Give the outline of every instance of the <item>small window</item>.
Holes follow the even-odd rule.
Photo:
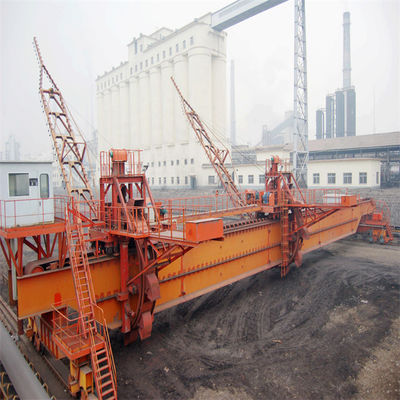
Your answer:
[[[40,198],[49,198],[49,175],[47,174],[40,174]]]
[[[151,162],[151,167],[154,167],[154,162]]]
[[[179,50],[179,44],[176,44],[176,51],[178,54]]]
[[[183,49],[186,49],[186,40],[183,40],[183,44],[182,42]]]
[[[148,61],[146,58],[145,62],[145,66],[147,69],[148,65]]]
[[[314,173],[313,176],[313,184],[320,184],[320,174],[318,173]]]
[[[184,162],[185,165],[187,165],[187,159],[185,159]]]
[[[13,174],[9,174],[9,195],[10,197],[17,196],[29,196],[29,174],[27,173],[17,173]]]
[[[343,173],[343,184],[352,184],[352,173]]]
[[[376,184],[379,184],[379,172],[376,172]]]
[[[179,160],[176,160],[176,164],[178,167],[179,163]]]
[[[161,162],[159,160],[158,165],[159,168],[161,166]]]
[[[169,47],[169,54],[171,57],[172,53],[172,47]]]
[[[135,66],[135,72],[139,71],[138,70],[138,66],[136,64]]]
[[[367,184],[367,173],[365,172],[360,172],[359,175],[359,184]]]
[[[177,176],[176,181],[177,185],[181,184],[180,183],[180,178],[178,177]]]
[[[328,172],[327,177],[328,184],[335,184],[336,182],[336,174],[334,173],[329,173]]]
[[[162,180],[160,176],[159,179],[159,184],[161,185]]]
[[[163,178],[163,183],[166,184],[166,177]]]
[[[215,176],[208,176],[208,184],[215,184]]]
[[[174,161],[172,159],[171,161],[171,166],[175,165],[174,164]]]
[[[193,163],[194,165],[194,159],[192,157],[190,161],[192,165]]]
[[[154,177],[152,177],[152,185],[154,185]]]
[[[259,177],[259,184],[261,184],[265,183],[265,178],[264,174],[260,174]]]
[[[163,49],[162,56],[164,60],[166,56],[166,54],[165,49],[164,51]]]
[[[171,184],[174,184],[174,177],[171,177]]]
[[[193,45],[194,43],[194,37],[192,37],[194,36],[190,37],[190,45]]]
[[[254,182],[254,175],[248,175],[248,184],[253,184]]]
[[[163,166],[166,166],[166,161],[163,161]]]
[[[157,57],[157,61],[158,63],[160,59],[159,54],[158,52]]]
[[[134,74],[133,73],[133,67],[130,67],[130,75]]]
[[[241,184],[243,183],[243,175],[238,175],[238,183]]]
[[[152,55],[151,59],[151,63],[153,66],[154,62],[154,58]]]
[[[143,62],[140,62],[140,70],[144,69],[143,68]]]
[[[188,176],[185,176],[185,183],[187,186],[188,182]]]

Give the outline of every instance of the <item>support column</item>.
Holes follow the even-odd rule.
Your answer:
[[[174,97],[175,111],[175,128],[176,142],[179,143],[188,140],[188,125],[186,117],[183,111],[181,102],[176,92]],[[188,89],[187,84],[187,56],[179,55],[174,58],[174,78],[178,85],[182,93],[187,93]]]
[[[177,96],[171,80],[170,78],[173,74],[173,64],[169,61],[163,61],[161,65],[161,86],[163,102],[162,107],[162,144],[164,145],[169,143],[173,143],[175,139],[174,124],[174,96]]]
[[[129,89],[130,107],[129,111],[130,119],[130,148],[135,149],[142,149],[142,142],[140,124],[140,106],[139,102],[140,96],[139,91],[138,76],[134,76],[130,78]]]
[[[222,135],[225,140],[227,135],[226,122],[226,61],[224,57],[218,56],[212,56],[212,97],[213,101],[212,106],[212,127],[218,135]]]
[[[196,111],[204,122],[208,125],[212,123],[212,78],[211,51],[207,48],[197,47],[189,50],[188,63],[189,68],[188,81],[188,100],[191,105]],[[195,141],[194,136],[191,135],[193,143]]]
[[[111,89],[111,129],[108,136],[108,140],[111,142],[111,146],[115,148],[120,148],[120,137],[121,133],[120,126],[120,106],[119,87],[115,85]]]
[[[152,67],[149,72],[150,86],[150,96],[151,100],[150,104],[151,126],[151,139],[150,143],[152,147],[156,146],[160,146],[162,143],[161,127],[162,113],[161,106],[162,108],[161,99],[161,71],[159,67]]]
[[[123,81],[119,83],[120,99],[120,128],[121,126],[120,142],[119,144],[120,148],[129,148],[130,144],[129,115],[129,111],[130,107],[129,102],[130,100],[128,91],[129,89],[127,82]]]
[[[127,310],[129,306],[128,302],[129,298],[129,295],[127,287],[129,267],[128,264],[128,241],[122,240],[120,243],[120,280],[121,290],[118,295],[118,299],[121,303],[121,332],[126,333],[130,331],[130,319]]]
[[[150,113],[149,84],[149,75],[147,71],[140,73],[139,78],[139,84],[140,100],[139,105],[140,109],[139,113],[140,117],[140,125],[141,131],[140,133],[142,140],[143,149],[148,150],[150,146],[150,121],[151,117]]]

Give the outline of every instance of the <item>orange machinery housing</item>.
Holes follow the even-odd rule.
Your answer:
[[[370,238],[385,243],[391,239],[388,215],[377,208],[375,201],[335,190],[301,190],[286,166],[276,157],[266,162],[265,189],[262,193],[241,193],[243,202],[233,201],[231,196],[224,194],[191,198],[177,198],[158,203],[154,200],[140,162],[140,151],[114,150],[101,154],[100,200],[94,202],[78,201],[68,197],[55,197],[55,222],[22,227],[0,224],[0,244],[9,268],[9,302],[15,303],[22,333],[22,321],[27,320],[25,332],[39,349],[43,345],[56,358],[68,357],[70,361],[70,392],[86,397],[96,385],[98,398],[117,398],[115,370],[107,329],[121,329],[126,343],[151,336],[153,317],[156,313],[262,271],[276,267],[281,269],[282,276],[286,275],[292,262],[300,267],[303,254],[360,231],[369,233]],[[35,251],[35,260],[27,263],[24,259],[24,248]],[[9,205],[3,200],[0,205],[2,223]]]

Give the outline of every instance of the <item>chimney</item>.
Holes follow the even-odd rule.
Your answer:
[[[350,12],[344,12],[343,15],[343,89],[351,88],[351,67],[350,44]]]

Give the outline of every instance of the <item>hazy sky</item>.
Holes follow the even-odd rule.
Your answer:
[[[163,26],[177,29],[208,12],[217,10],[230,3],[230,0],[140,1],[0,1],[0,119],[1,151],[9,135],[13,134],[22,143],[22,153],[50,153],[51,145],[38,93],[38,68],[32,45],[32,37],[37,35],[45,63],[62,91],[87,138],[96,125],[95,106],[95,78],[127,58],[127,44],[141,33],[148,34]],[[309,133],[311,139],[315,137],[315,110],[325,104],[325,95],[342,86],[342,15],[344,11],[351,11],[351,35],[352,81],[357,93],[357,134],[374,133],[374,97],[375,101],[375,129],[376,133],[400,130],[400,0],[347,1],[331,0],[306,0],[306,10],[309,105]],[[284,112],[293,108],[293,0],[285,3],[228,29],[228,60],[234,59],[236,71],[236,99],[238,142],[256,144],[261,138],[261,127],[264,123],[271,129],[283,119]]]

